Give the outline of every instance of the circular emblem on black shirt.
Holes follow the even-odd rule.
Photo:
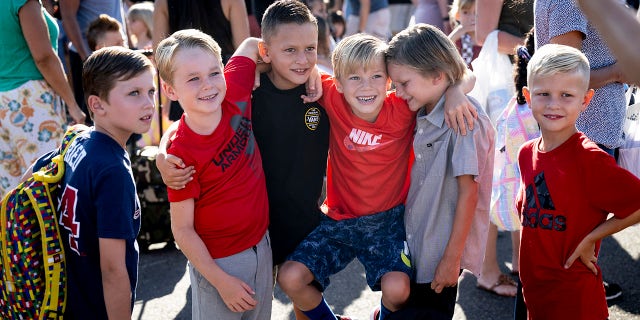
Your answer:
[[[318,107],[311,107],[306,111],[305,116],[305,123],[308,129],[312,130],[316,130],[318,127],[321,113]]]

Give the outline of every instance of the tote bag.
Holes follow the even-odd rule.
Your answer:
[[[474,89],[468,94],[480,102],[494,125],[497,119],[507,105],[516,90],[513,83],[513,68],[508,55],[498,52],[498,30],[494,30],[488,35],[482,48],[477,58],[471,63],[476,77],[476,81]]]

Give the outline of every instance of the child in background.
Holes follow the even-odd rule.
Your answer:
[[[416,284],[412,287],[408,307],[421,310],[411,315],[404,314],[405,319],[428,318],[436,314],[449,319],[453,317],[457,293],[458,278],[463,269],[468,269],[476,275],[480,273],[485,248],[494,155],[494,130],[489,118],[476,101],[472,100],[478,112],[473,131],[464,136],[444,125],[445,110],[444,104],[448,102],[444,94],[451,85],[460,81],[465,73],[466,67],[454,44],[436,27],[424,24],[417,24],[399,33],[390,41],[387,59],[389,74],[396,85],[397,96],[407,100],[409,109],[417,113],[416,133],[413,142],[415,161],[411,170],[411,185],[407,196],[405,222],[408,244],[416,274],[415,278]]]
[[[329,21],[331,25],[330,29],[335,43],[341,41],[344,36],[346,29],[346,21],[341,12],[342,11],[332,11],[329,15]]]
[[[318,24],[318,35],[317,58],[317,66],[320,71],[329,74],[333,75],[333,69],[331,63],[332,42],[329,27],[327,22],[324,18],[316,16]]]
[[[92,130],[78,136],[69,147],[65,157],[65,168],[59,214],[61,235],[65,246],[67,275],[67,291],[65,319],[130,319],[133,307],[138,274],[138,247],[136,240],[140,227],[141,210],[125,144],[131,134],[146,132],[154,115],[155,94],[154,67],[150,60],[141,54],[121,47],[109,47],[96,51],[84,62],[83,75],[83,85],[90,114],[94,122]],[[53,152],[38,160],[34,167],[34,172],[58,153]]]
[[[472,69],[471,63],[479,54],[482,47],[475,44],[475,18],[476,12],[475,8],[476,4],[476,0],[454,0],[450,8],[449,16],[454,20],[456,25],[448,37],[454,42],[468,68]]]
[[[115,46],[123,47],[125,44],[125,40],[122,34],[122,26],[119,21],[105,14],[101,14],[98,18],[91,22],[87,31],[87,41],[90,49],[93,51],[106,47]]]
[[[130,7],[127,14],[128,27],[132,37],[132,48],[142,50],[151,50],[153,46],[152,36],[153,32],[153,17],[154,3],[147,1],[134,4]]]
[[[195,168],[193,179],[181,190],[167,189],[171,208],[171,222],[174,238],[189,261],[194,319],[237,319],[242,312],[242,319],[266,319],[270,317],[273,279],[272,274],[272,256],[267,233],[268,219],[267,195],[260,154],[252,132],[250,101],[258,56],[257,39],[249,38],[240,46],[223,71],[221,49],[211,37],[198,30],[188,29],[177,32],[160,42],[156,50],[156,60],[165,93],[172,101],[179,101],[184,110],[168,152],[182,158],[185,164]]]
[[[517,200],[517,207],[522,219],[520,254],[520,273],[529,319],[607,319],[608,311],[600,269],[597,263],[601,239],[637,223],[640,219],[640,179],[618,166],[613,158],[575,128],[577,118],[588,106],[594,93],[594,89],[589,89],[590,65],[585,55],[575,48],[554,44],[538,47],[528,66],[528,86],[523,88],[523,93],[541,130],[541,137],[527,142],[521,148],[518,157],[522,183]],[[613,217],[607,218],[611,212]]]
[[[511,262],[511,274],[517,278],[519,271],[519,254],[520,232],[521,225],[515,202],[520,183],[520,175],[517,160],[517,152],[525,141],[540,137],[540,131],[522,92],[522,88],[527,85],[527,65],[535,49],[533,28],[525,37],[525,46],[518,47],[515,59],[515,70],[514,81],[516,92],[505,109],[496,120],[496,138],[494,172],[491,200],[490,224],[487,239],[487,246],[481,275],[477,279],[477,287],[498,295],[511,297],[516,295],[516,283],[508,274],[503,274],[498,263],[497,246],[498,230],[510,231],[512,245]]]
[[[409,295],[411,267],[404,239],[404,202],[408,188],[408,167],[415,113],[407,108],[407,103],[392,93],[387,93],[389,83],[384,58],[387,45],[384,41],[366,34],[357,34],[341,40],[332,56],[335,78],[323,75],[323,96],[319,102],[325,106],[331,122],[330,149],[327,173],[327,197],[322,207],[325,214],[319,225],[296,249],[287,259],[278,274],[278,282],[281,288],[310,319],[336,319],[321,293],[329,284],[329,277],[338,272],[356,258],[365,266],[367,282],[371,290],[382,290],[381,307],[375,311],[375,319],[383,319],[391,312],[401,308]]]

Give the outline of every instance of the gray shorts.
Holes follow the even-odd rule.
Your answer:
[[[259,320],[270,319],[271,313],[273,290],[272,256],[267,233],[257,245],[234,255],[218,259],[214,259],[218,266],[228,274],[238,278],[243,281],[255,291],[254,299],[259,301],[255,309],[241,313],[231,311],[225,304],[216,288],[210,283],[189,263],[192,297],[192,319],[196,320],[203,319],[238,320]]]
[[[319,290],[323,291],[330,283],[329,277],[345,268],[355,257],[365,266],[367,282],[370,288],[375,291],[379,291],[381,279],[384,274],[394,271],[404,272],[411,278],[412,272],[409,253],[405,240],[404,215],[404,205],[399,205],[389,210],[371,215],[342,220],[334,220],[324,215],[319,226],[311,232],[288,258],[288,260],[297,261],[304,264],[313,274]]]

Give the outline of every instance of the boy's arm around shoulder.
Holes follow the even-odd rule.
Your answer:
[[[445,92],[445,121],[448,127],[454,129],[454,131],[459,132],[463,135],[467,135],[467,124],[470,130],[473,130],[474,124],[474,119],[478,117],[477,109],[470,101],[466,94],[472,90],[475,84],[476,79],[474,74],[468,68],[463,78],[456,83],[449,86]]]
[[[192,198],[181,201],[170,203],[171,225],[172,232],[176,241],[187,258],[191,262],[198,272],[202,274],[207,281],[217,289],[227,307],[234,312],[240,312],[254,309],[257,303],[252,297],[255,293],[251,287],[239,279],[228,274],[217,265],[215,261],[211,256],[204,243],[195,231],[194,226],[195,200]]]
[[[170,188],[176,190],[183,189],[189,181],[193,179],[192,177],[195,172],[194,166],[186,166],[182,159],[167,153],[172,137],[174,136],[178,128],[180,121],[176,121],[171,125],[163,135],[159,145],[158,152],[156,159],[156,166],[160,173],[164,183]]]
[[[100,267],[101,271],[103,288],[104,300],[109,319],[129,319],[131,316],[131,292],[130,281],[126,266],[126,244],[124,239],[100,238],[99,239]]]
[[[240,56],[246,57],[252,60],[256,63],[260,60],[259,49],[258,44],[260,43],[261,39],[253,37],[248,37],[242,42],[234,52],[233,57]]]

